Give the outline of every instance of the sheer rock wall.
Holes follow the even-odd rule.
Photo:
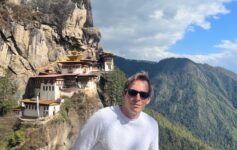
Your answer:
[[[56,61],[64,58],[68,51],[73,50],[77,50],[82,52],[84,58],[96,59],[98,50],[99,49],[100,33],[93,25],[92,13],[91,8],[90,0],[11,0],[6,0],[5,2],[1,2],[0,11],[0,76],[4,76],[6,70],[10,70],[12,74],[13,82],[16,88],[15,98],[21,99],[28,81],[29,77],[34,75],[51,64],[54,68],[56,65]]]

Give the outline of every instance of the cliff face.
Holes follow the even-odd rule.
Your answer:
[[[24,93],[29,77],[36,74],[41,70],[47,67],[51,66],[55,67],[56,65],[55,61],[62,59],[69,50],[78,50],[82,52],[84,58],[96,59],[97,54],[99,50],[100,33],[93,25],[93,21],[90,0],[57,0],[59,1],[51,0],[7,0],[5,1],[1,1],[0,12],[0,76],[3,76],[6,70],[10,70],[12,74],[13,82],[16,88],[16,98],[20,99]]]
[[[10,78],[16,92],[14,97],[21,100],[24,94],[30,94],[25,92],[29,77],[37,74],[41,71],[48,68],[57,70],[58,67],[56,62],[65,59],[66,54],[70,54],[70,51],[75,50],[79,51],[82,55],[82,59],[98,60],[97,56],[103,49],[98,45],[101,37],[100,33],[93,25],[92,14],[90,0],[0,0],[0,76],[4,76],[6,71],[10,71]],[[18,146],[18,149],[43,149],[48,150],[55,149],[66,150],[73,146],[80,129],[88,117],[102,106],[98,95],[94,95],[93,97],[74,95],[70,100],[66,100],[62,107],[60,112],[56,117],[49,121],[42,124],[43,122],[23,123],[20,129],[26,129],[26,140]]]

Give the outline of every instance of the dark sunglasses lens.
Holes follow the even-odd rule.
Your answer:
[[[145,99],[149,97],[149,94],[146,92],[139,92],[135,90],[131,89],[129,89],[128,92],[129,95],[132,96],[137,96],[138,92],[140,95],[141,99]]]
[[[130,89],[129,88],[128,93],[130,96],[136,96],[138,92],[138,91]]]
[[[145,92],[140,92],[140,97],[143,99],[145,99],[149,97],[149,94]]]

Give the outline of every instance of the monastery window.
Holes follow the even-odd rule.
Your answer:
[[[48,110],[48,106],[44,106],[44,110]]]
[[[108,69],[111,70],[112,68],[112,67],[111,63],[106,64],[108,65]]]
[[[49,86],[49,91],[51,91],[51,86]]]
[[[45,90],[47,91],[48,90],[48,86],[47,85]]]
[[[52,91],[54,91],[54,86],[52,86]]]
[[[54,82],[54,80],[50,80],[50,84],[53,84]]]
[[[68,73],[73,73],[73,67],[69,67],[68,69]]]

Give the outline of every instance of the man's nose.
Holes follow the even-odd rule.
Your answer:
[[[135,101],[141,101],[140,93],[136,93],[138,94],[135,96]]]

